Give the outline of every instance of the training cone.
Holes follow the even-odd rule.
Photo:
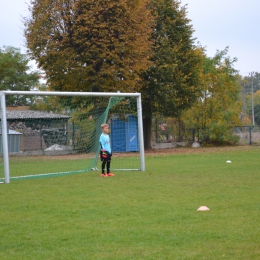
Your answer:
[[[226,163],[231,163],[231,161],[229,160],[227,160]]]
[[[205,206],[202,206],[198,208],[197,211],[206,211],[211,210],[209,208]]]

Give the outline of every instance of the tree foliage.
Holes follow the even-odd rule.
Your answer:
[[[242,106],[242,102],[238,101],[238,98],[240,87],[237,83],[235,76],[237,72],[234,68],[234,63],[236,62],[236,58],[232,59],[227,55],[228,51],[228,47],[225,50],[217,52],[213,58],[209,58],[205,56],[203,69],[200,76],[201,94],[194,106],[183,114],[185,123],[191,127],[200,129],[204,136],[203,137],[206,142],[224,143],[233,142],[232,131],[232,127],[237,126],[241,124],[239,118]]]
[[[199,94],[198,87],[199,70],[202,59],[202,50],[195,46],[194,42],[192,25],[187,17],[186,7],[181,7],[180,2],[176,0],[109,0],[105,1],[97,0],[31,0],[31,17],[25,21],[26,28],[25,33],[31,56],[46,73],[47,81],[51,89],[59,91],[101,91],[142,92],[145,134],[145,147],[148,148],[150,144],[151,124],[152,117],[157,114],[162,114],[166,116],[176,116],[182,110],[187,108],[195,101]]]
[[[260,126],[260,104],[256,104],[254,108],[254,112],[255,120],[256,125]]]
[[[241,99],[243,103],[243,113],[245,121],[245,125],[248,125],[252,123],[252,105],[254,106],[254,110],[258,111],[259,108],[257,107],[260,103],[260,73],[256,72],[254,73],[250,73],[250,75],[248,76],[242,77],[241,75],[239,82],[241,86]],[[255,122],[260,122],[256,119],[259,115],[259,113],[255,113]]]
[[[254,120],[256,125],[260,125],[260,90],[257,90],[252,97],[252,93],[248,93],[245,98],[246,104],[246,112],[249,119],[248,125],[251,125],[252,123],[252,102],[253,100],[254,114]]]
[[[246,92],[251,92],[252,88],[252,83],[253,85],[253,92],[259,91],[260,89],[260,73],[256,72],[252,72],[247,76],[245,76],[241,78],[241,85],[243,86],[243,90]]]
[[[2,49],[0,47],[0,90],[8,90],[12,91],[16,90],[21,91],[28,91],[35,87],[35,85],[39,83],[40,74],[37,72],[30,72],[29,59],[26,55],[21,53],[20,49],[9,46]],[[7,105],[26,105],[28,102],[27,97],[23,96],[7,96],[6,101]]]
[[[143,91],[146,98],[145,101],[149,102],[152,106],[152,112],[163,114],[166,116],[176,116],[178,112],[190,106],[199,94],[198,83],[198,69],[202,57],[201,50],[194,45],[193,30],[189,19],[187,18],[186,7],[181,7],[179,1],[165,0],[153,0],[151,4],[152,13],[155,18],[152,37],[153,49],[151,60],[153,64],[149,68],[145,73],[145,77],[147,81],[147,87]]]
[[[152,117],[159,114],[166,116],[178,116],[182,110],[188,108],[195,101],[199,94],[199,86],[198,82],[200,65],[202,61],[202,53],[201,49],[195,46],[194,42],[192,25],[187,17],[186,7],[181,7],[179,1],[165,0],[151,0],[151,8],[155,21],[151,38],[152,44],[152,51],[151,60],[152,64],[143,74],[145,82],[142,90],[143,102],[143,109],[145,117],[145,144],[146,148],[149,146],[150,132]]]
[[[151,17],[146,5],[148,1],[136,0],[109,0],[105,1],[99,0],[31,0],[31,11],[32,17],[26,20],[26,29],[25,34],[32,58],[36,60],[41,68],[46,72],[47,80],[53,90],[62,91],[115,91],[130,92],[139,91],[140,72],[148,67],[149,42],[149,37],[151,30]]]

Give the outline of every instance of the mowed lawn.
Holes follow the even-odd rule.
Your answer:
[[[54,260],[61,259],[184,259],[260,259],[260,147],[233,148],[229,149],[205,149],[196,153],[151,154],[146,156],[146,172],[115,172],[116,177],[101,178],[96,171],[79,174],[37,179],[14,180],[9,184],[0,184],[0,235],[0,259],[50,259]],[[211,210],[200,213],[196,210],[201,206],[206,206]],[[229,159],[233,163],[225,163]]]

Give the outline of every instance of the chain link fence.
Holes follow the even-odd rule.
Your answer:
[[[205,129],[198,129],[185,127],[180,120],[172,119],[172,120],[161,118],[154,118],[152,126],[152,143],[172,143],[181,142],[192,143],[196,141],[199,142],[204,142]],[[236,126],[233,130],[233,135],[238,136],[239,140],[237,144],[242,145],[260,145],[260,126]]]
[[[245,145],[260,145],[260,126],[238,126],[234,128],[234,134],[240,137],[238,144]]]
[[[179,120],[174,119],[154,118],[152,124],[152,139],[151,141],[155,143],[164,143],[185,142],[189,142],[200,141],[198,140],[199,134],[199,129],[189,128],[187,127]]]

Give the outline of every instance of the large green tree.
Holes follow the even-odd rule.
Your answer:
[[[186,7],[181,7],[179,1],[175,0],[109,0],[105,1],[97,0],[31,0],[31,17],[25,21],[26,28],[25,33],[30,54],[38,63],[40,67],[46,72],[47,82],[53,90],[64,91],[101,91],[142,92],[145,136],[145,147],[150,148],[151,121],[153,116],[157,114],[162,114],[166,116],[174,116],[180,114],[181,110],[189,107],[198,95],[198,69],[202,58],[201,50],[195,46],[192,27],[186,13]]]
[[[23,91],[28,91],[35,87],[39,82],[40,74],[37,72],[30,71],[29,61],[30,61],[27,55],[21,53],[20,49],[9,46],[5,46],[7,47],[0,48],[0,90],[8,90],[12,91],[16,90]],[[28,97],[22,96],[7,96],[6,101],[7,105],[24,105],[28,104]]]
[[[195,46],[194,42],[192,25],[187,17],[187,13],[186,6],[181,7],[179,1],[171,0],[152,0],[150,6],[155,22],[153,28],[153,33],[151,38],[152,44],[152,53],[151,58],[152,64],[143,75],[145,82],[142,90],[143,102],[145,141],[145,147],[149,149],[150,143],[151,125],[152,117],[158,114],[166,116],[176,116],[180,115],[181,111],[191,106],[198,96],[199,92],[198,83],[199,70],[202,59],[202,53],[201,49]]]
[[[228,55],[228,47],[224,51],[217,51],[216,55],[212,58],[206,57],[204,59],[204,66],[200,74],[201,93],[200,96],[191,108],[183,113],[183,119],[190,128],[200,129],[201,136],[206,142],[221,143],[231,143],[235,141],[233,137],[233,127],[241,124],[240,119],[240,115],[242,106],[242,102],[239,99],[239,93],[241,89],[240,85],[237,82],[236,76],[237,72],[234,68],[234,63],[236,62],[236,58],[231,59]]]
[[[31,17],[25,21],[26,27],[25,34],[27,41],[27,45],[30,51],[31,57],[35,59],[39,65],[46,73],[47,81],[51,89],[59,91],[114,91],[129,92],[140,91],[140,72],[148,67],[149,62],[148,58],[149,50],[149,38],[151,30],[151,22],[152,18],[148,9],[146,0],[109,0],[105,1],[99,0],[31,0]]]

